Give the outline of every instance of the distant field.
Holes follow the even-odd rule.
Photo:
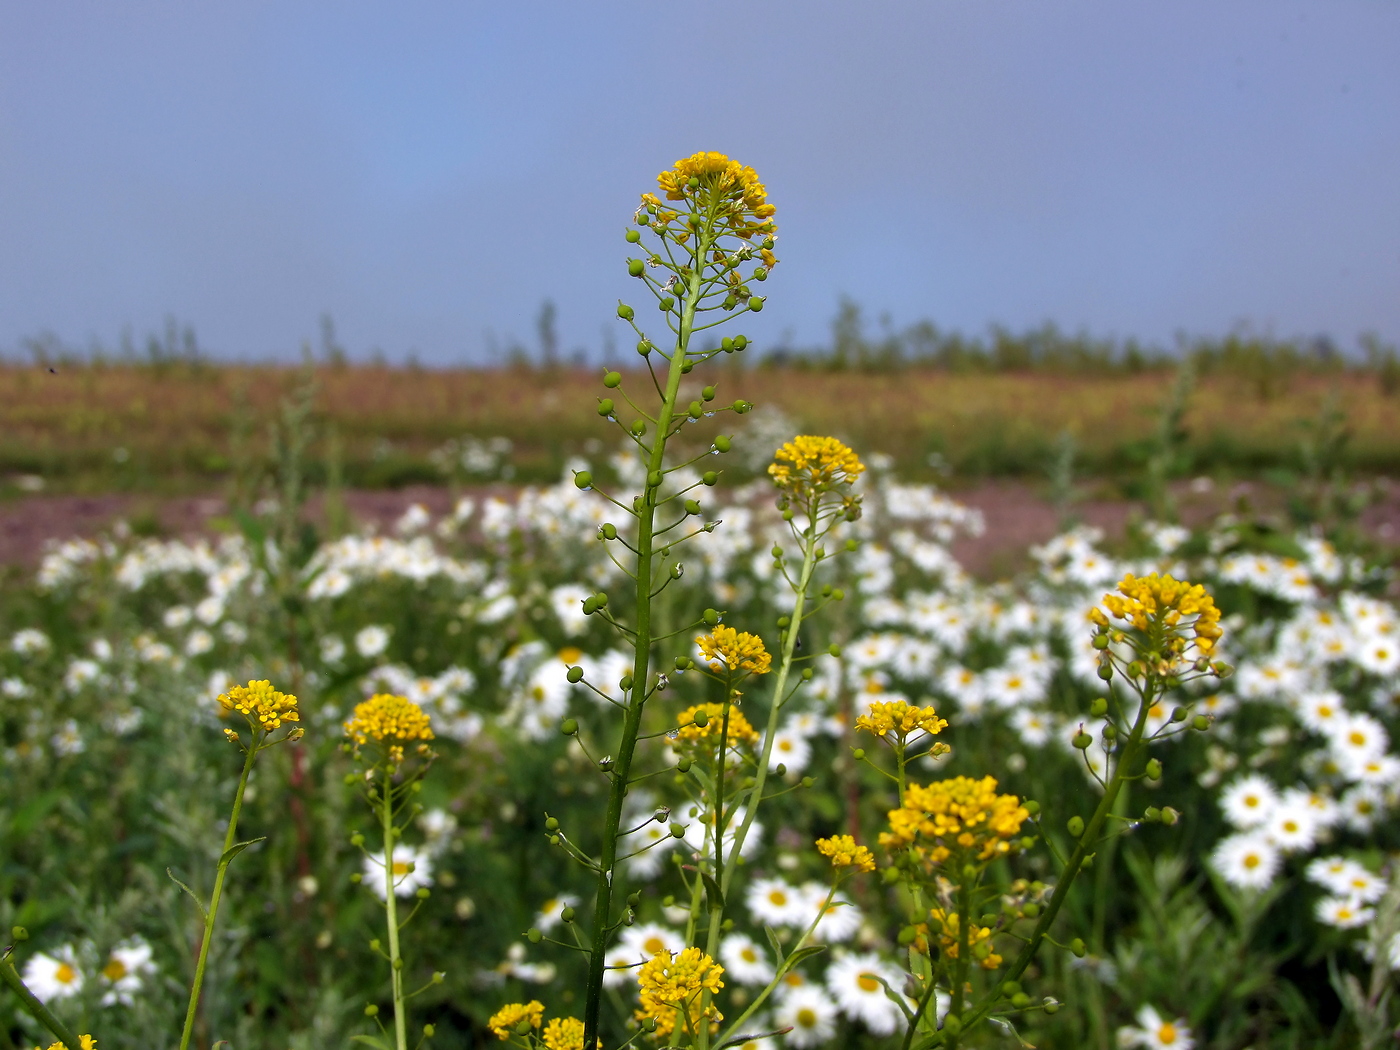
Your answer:
[[[705,426],[769,442],[784,429],[836,433],[866,452],[886,452],[907,475],[927,477],[945,469],[962,478],[1043,475],[1064,432],[1073,435],[1079,472],[1129,482],[1148,457],[1173,373],[1054,374],[1045,372],[962,374],[915,368],[873,373],[739,367],[726,361],[720,369],[718,405],[743,396],[761,409],[742,420],[727,415]],[[178,364],[0,368],[0,476],[6,491],[190,493],[208,491],[241,467],[263,463],[268,453],[268,425],[305,377],[299,369]],[[619,433],[601,423],[594,409],[601,370],[439,370],[326,365],[314,370],[314,441],[307,453],[313,477],[337,454],[345,485],[372,489],[443,480],[446,460],[460,461],[460,448],[444,447],[467,436],[510,439],[510,475],[518,480],[553,479],[568,456],[613,447]],[[1387,395],[1373,373],[1341,371],[1326,375],[1299,373],[1274,384],[1221,373],[1201,378],[1188,403],[1177,473],[1248,476],[1297,470],[1327,404],[1341,410],[1349,436],[1343,461],[1366,473],[1400,474],[1400,396]],[[627,383],[648,382],[642,373],[628,376]]]

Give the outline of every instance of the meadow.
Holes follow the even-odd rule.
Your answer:
[[[616,315],[639,339],[634,368],[396,369],[310,361],[298,369],[220,366],[167,353],[141,364],[51,359],[1,372],[10,491],[227,492],[229,512],[206,538],[145,535],[119,524],[96,538],[55,538],[35,572],[14,572],[0,602],[0,919],[12,942],[0,962],[0,1047],[326,1047],[712,1048],[933,1047],[1376,1048],[1392,1045],[1399,950],[1400,640],[1394,548],[1357,525],[1371,478],[1397,466],[1392,352],[1363,367],[1284,346],[1200,346],[1181,361],[1035,341],[974,347],[926,331],[872,344],[847,315],[829,352],[748,364],[742,335],[703,336],[704,326],[760,310],[774,258],[773,209],[751,168],[699,153],[661,175],[634,215],[628,271],[661,308],[655,343],[625,302]],[[980,580],[959,564],[951,545],[987,523],[938,480],[1007,474],[1043,478],[1063,524],[1014,577]],[[1180,523],[1173,481],[1271,475],[1290,491],[1276,509],[1240,504],[1191,527]],[[458,496],[446,514],[411,505],[388,530],[359,528],[344,511],[345,488],[445,484]],[[1075,522],[1075,479],[1087,476],[1141,501],[1122,538]]]

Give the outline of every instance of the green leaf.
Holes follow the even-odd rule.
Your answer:
[[[219,866],[226,866],[235,857],[246,848],[266,840],[265,836],[250,840],[239,842],[228,848],[221,857],[219,862]]]
[[[191,888],[173,875],[173,871],[167,866],[167,874],[169,878],[187,894],[196,904],[200,911],[201,915],[207,919],[207,908]]]
[[[776,958],[781,965],[785,957],[782,948],[775,932],[772,927],[765,924],[763,928],[768,941],[775,954]]]
[[[707,873],[702,872],[701,876],[705,887],[709,908],[713,911],[717,910],[723,911],[725,904],[723,895],[720,888],[713,878]]]
[[[826,945],[819,944],[817,945],[808,945],[798,949],[790,955],[789,964],[789,968],[794,968],[807,959],[811,957],[826,951]]]
[[[378,1050],[394,1050],[386,1040],[378,1036],[362,1034],[356,1034],[351,1036],[351,1041],[365,1044]]]

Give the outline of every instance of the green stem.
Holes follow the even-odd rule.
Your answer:
[[[252,741],[245,754],[245,760],[238,784],[221,855],[216,871],[216,876],[208,910],[205,915],[204,930],[180,1043],[179,1050],[188,1050],[199,1005],[201,990],[227,868],[232,859],[228,852],[236,842],[237,827],[249,775],[263,735],[254,732]]]
[[[1001,982],[1018,980],[1033,959],[1066,898],[1104,824],[1113,810],[1119,793],[1127,781],[1127,772],[1139,754],[1154,693],[1153,684],[1150,679],[1147,689],[1142,695],[1138,714],[1113,775],[1107,784],[1105,792],[1066,863],[1050,899],[1026,943],[1004,975]],[[987,1016],[997,1000],[995,991],[982,1002],[964,1024],[964,1029]]]
[[[697,238],[693,266],[662,402],[656,421],[648,465],[647,485],[637,516],[635,595],[637,616],[631,691],[619,744],[610,773],[610,788],[603,832],[593,920],[593,929],[586,988],[583,1046],[592,1047],[597,1043],[621,817],[645,701],[652,643],[652,620],[651,599],[655,518],[660,486],[650,484],[653,477],[662,472],[667,438],[675,413],[675,408],[694,321],[704,260],[714,236],[709,222]]]
[[[391,766],[386,761],[381,806],[381,816],[384,852],[386,902],[385,907],[388,939],[395,1036],[397,1050],[407,1050],[406,1029],[406,1009],[404,1003],[398,920],[393,856],[394,836],[393,809],[393,774]]]
[[[762,799],[781,708],[794,658],[799,630],[804,615],[807,592],[816,564],[817,530],[816,507],[814,502],[803,537],[803,566],[795,592],[790,620],[783,643],[781,663],[777,673],[767,725],[749,804],[744,819],[736,831],[732,852],[736,857],[740,854]],[[720,885],[722,895],[727,896],[733,872],[732,865]]]
[[[21,1001],[27,1011],[71,1050],[78,1050],[80,1043],[70,1030],[50,1012],[46,1006],[27,988],[10,961],[0,959],[0,979],[9,987]]]

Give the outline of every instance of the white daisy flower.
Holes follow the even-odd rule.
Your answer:
[[[1318,857],[1310,862],[1305,870],[1305,875],[1309,880],[1330,890],[1336,895],[1346,895],[1349,880],[1357,874],[1367,877],[1373,877],[1359,864],[1343,856]]]
[[[797,889],[780,878],[760,878],[752,881],[746,893],[745,902],[755,921],[760,924],[772,926],[796,925],[810,920],[801,895]]]
[[[1191,1050],[1195,1045],[1195,1041],[1189,1029],[1182,1019],[1167,1021],[1150,1005],[1144,1005],[1137,1014],[1138,1028],[1124,1026],[1118,1030],[1117,1040],[1120,1047],[1139,1047],[1145,1050]]]
[[[726,976],[739,984],[760,986],[767,985],[776,971],[767,951],[757,945],[753,939],[741,933],[734,933],[723,939],[720,949],[720,960],[724,967]]]
[[[138,935],[115,946],[107,962],[100,971],[100,975],[109,986],[101,1001],[105,1007],[117,1004],[130,1005],[141,988],[143,978],[155,973],[151,946]]]
[[[386,627],[377,625],[363,627],[354,637],[354,643],[356,650],[362,658],[371,659],[380,655],[386,650],[389,640],[389,631]]]
[[[51,954],[39,952],[30,957],[25,965],[22,976],[25,983],[39,999],[46,1002],[74,995],[81,990],[84,980],[71,947],[65,946]]]
[[[394,881],[395,895],[399,897],[412,896],[418,889],[432,885],[432,859],[428,851],[401,845],[394,848],[392,854],[392,874]],[[386,886],[384,854],[366,854],[363,864],[363,882],[382,900],[386,899]]]
[[[1364,926],[1374,918],[1374,909],[1351,897],[1328,897],[1319,901],[1315,910],[1316,918],[1324,924],[1340,929],[1354,929]]]
[[[826,972],[826,986],[842,1013],[852,1020],[859,1020],[876,1035],[891,1035],[903,1024],[904,1017],[898,1006],[886,996],[886,985],[898,995],[904,982],[904,974],[876,955],[863,953],[840,956],[831,963]]]
[[[780,765],[785,766],[788,773],[798,773],[805,769],[811,759],[811,746],[806,736],[796,731],[790,726],[784,726],[774,735],[770,755],[769,769],[774,770]]]
[[[543,932],[548,933],[562,922],[561,912],[566,907],[574,907],[580,902],[577,896],[565,894],[549,899],[542,903],[535,917],[533,925]]]
[[[815,986],[808,985],[793,989],[783,996],[773,1016],[773,1024],[779,1028],[792,1028],[783,1038],[786,1045],[802,1050],[824,1044],[834,1036],[836,1028],[837,1010],[827,993]]]
[[[1212,856],[1212,864],[1225,881],[1236,888],[1249,889],[1263,889],[1272,884],[1281,864],[1281,856],[1277,847],[1259,833],[1243,833],[1227,837],[1218,844]]]
[[[1343,823],[1351,830],[1363,833],[1369,832],[1385,807],[1385,797],[1377,785],[1369,783],[1358,783],[1351,788],[1338,800]]]
[[[661,952],[668,952],[674,955],[684,950],[686,944],[682,933],[656,923],[646,923],[625,928],[619,939],[619,946],[624,961],[628,964],[639,964],[648,961]]]
[[[1264,823],[1279,803],[1278,791],[1271,782],[1261,775],[1251,774],[1234,782],[1221,793],[1220,804],[1226,818],[1235,828],[1246,829],[1256,827]]]
[[[1258,829],[1284,852],[1309,849],[1316,839],[1317,827],[1316,819],[1307,807],[1294,803],[1280,803]]]

